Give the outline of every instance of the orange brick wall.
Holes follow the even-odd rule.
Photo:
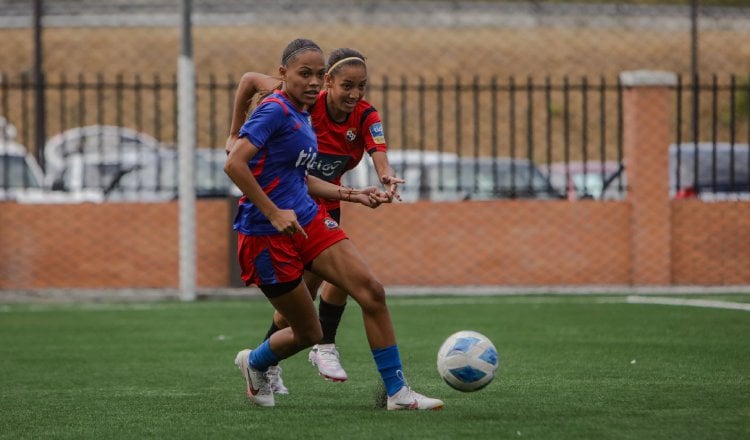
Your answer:
[[[672,202],[672,283],[679,285],[697,284],[702,285],[750,285],[750,202],[734,202],[704,203],[694,200]]]
[[[178,287],[178,203],[150,204],[135,204],[25,205],[10,203],[0,203],[0,289],[55,288],[83,288]],[[197,263],[199,270],[197,282],[202,286],[225,286],[228,279],[228,243],[230,231],[230,208],[226,201],[200,201],[197,208]]]
[[[631,210],[630,202],[498,201],[478,202],[396,204],[375,209],[345,205],[342,225],[385,285],[497,285],[520,286],[641,285],[633,279],[630,226]],[[4,203],[0,207],[0,289],[67,288],[174,288],[178,287],[177,204],[27,205]],[[750,285],[750,202],[705,203],[693,200],[671,201],[670,285]],[[198,287],[223,287],[231,285],[230,269],[234,262],[230,226],[233,207],[226,201],[198,201],[197,208]]]
[[[385,206],[373,211],[364,207],[346,205],[342,213],[342,225],[354,241],[383,283],[393,285],[546,285],[627,284],[629,280],[629,206],[624,203],[521,201],[491,201],[493,202],[422,203]]]

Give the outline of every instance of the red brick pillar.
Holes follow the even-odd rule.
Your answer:
[[[624,88],[623,103],[624,130],[623,135],[625,162],[628,184],[627,198],[631,205],[630,233],[631,237],[631,284],[636,286],[655,285],[667,285],[671,283],[671,230],[668,185],[668,147],[672,138],[675,74],[667,72],[641,71],[622,72],[620,78]]]

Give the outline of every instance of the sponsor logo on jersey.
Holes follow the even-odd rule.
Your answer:
[[[385,142],[384,133],[382,123],[381,121],[370,126],[369,130],[371,135],[373,139],[376,144],[384,144]]]
[[[328,229],[334,229],[338,228],[338,223],[333,219],[329,217],[327,217],[324,219],[324,223]]]
[[[306,151],[304,149],[300,150],[297,160],[294,167],[299,167],[310,168],[315,162],[316,157],[318,153],[311,148]]]
[[[315,161],[310,163],[308,167],[308,172],[312,175],[328,181],[332,181],[341,176],[346,169],[351,158],[347,156],[334,155],[322,153],[318,153]]]
[[[356,139],[357,135],[357,129],[355,128],[349,128],[347,131],[345,136],[346,136],[347,141],[352,142]]]

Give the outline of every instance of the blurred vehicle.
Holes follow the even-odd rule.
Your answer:
[[[197,198],[217,198],[231,196],[239,197],[243,193],[229,178],[223,170],[227,155],[224,148],[199,148],[195,150],[194,175],[195,192]],[[177,150],[173,149],[165,149],[161,151],[164,166],[163,171],[167,180],[174,183],[176,189],[179,181],[178,167],[179,162]]]
[[[161,174],[161,144],[150,136],[125,127],[101,125],[72,128],[52,137],[45,143],[45,187],[54,191],[60,191],[76,195],[82,201],[160,201],[174,199],[176,190]]]
[[[45,144],[45,156],[47,167],[44,186],[53,191],[59,191],[74,195],[81,201],[121,201],[154,202],[174,200],[178,198],[179,163],[177,149],[161,143],[149,135],[124,127],[100,125],[73,128],[53,137]],[[223,149],[202,149],[196,149],[194,182],[197,197],[222,197],[239,194],[239,190],[233,185],[222,169],[226,155]]]
[[[44,191],[43,186],[43,173],[35,158],[21,145],[14,142],[9,142],[0,140],[0,201],[9,200],[14,200],[23,201],[29,197],[34,197],[36,193],[41,193]]]
[[[731,200],[750,200],[750,161],[748,144],[740,144],[701,142],[696,143],[689,142],[669,145],[669,189],[671,199],[697,198],[708,201]],[[570,200],[587,198],[607,200],[622,200],[626,194],[627,180],[624,164],[613,161],[599,161],[593,160],[585,163],[577,161],[555,163],[549,164],[550,180],[557,189],[565,192]]]
[[[625,190],[627,183],[624,164],[616,161],[589,160],[584,161],[552,162],[546,168],[551,183],[559,192],[565,194],[569,200],[589,199],[604,200],[621,200],[625,198]]]
[[[404,178],[406,183],[399,188],[403,202],[414,202],[418,200],[443,201],[510,199],[561,199],[561,195],[533,162],[522,158],[494,157],[460,157],[453,153],[412,150],[389,150],[388,155],[390,163],[398,176]],[[351,186],[380,185],[373,166],[366,159],[350,172],[344,175],[344,184]]]
[[[28,198],[38,197],[43,191],[43,173],[35,157],[22,145],[16,142],[16,128],[3,117],[0,117],[0,201],[24,201]]]
[[[691,143],[672,144],[669,148],[670,196],[674,198],[697,198],[708,201],[733,200],[750,200],[750,157],[748,144],[739,144],[703,142]]]

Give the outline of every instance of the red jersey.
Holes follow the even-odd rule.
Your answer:
[[[326,102],[327,90],[321,91],[315,104],[309,110],[318,144],[318,152],[316,160],[308,169],[309,174],[336,184],[340,184],[342,174],[355,167],[361,160],[365,151],[371,154],[377,151],[385,152],[387,148],[382,123],[377,110],[364,100],[360,100],[344,122],[338,123],[333,121],[328,114]],[[340,202],[336,200],[318,200],[328,211],[340,208]]]

